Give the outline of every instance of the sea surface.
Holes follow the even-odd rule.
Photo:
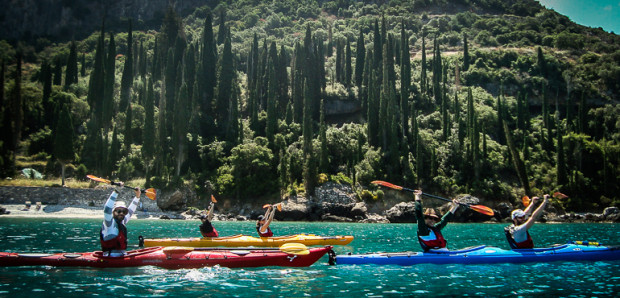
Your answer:
[[[195,269],[168,270],[151,267],[112,269],[37,267],[0,267],[0,297],[118,297],[123,296],[146,297],[388,297],[429,296],[482,296],[486,297],[509,296],[618,297],[620,292],[620,261],[534,263],[520,264],[468,265],[418,265],[409,267],[362,265],[342,265],[330,266],[326,255],[312,266],[305,268],[284,268],[276,267],[237,269],[218,267]],[[98,231],[102,220],[82,219],[0,218],[0,251],[53,253],[64,252],[82,252],[100,250]],[[415,237],[416,224],[387,224],[275,222],[270,225],[276,236],[300,233],[311,233],[323,235],[352,235],[356,238],[350,245],[334,247],[337,254],[379,252],[421,251]],[[565,243],[570,240],[583,240],[596,241],[608,245],[620,245],[620,224],[548,224],[538,223],[530,230],[537,247]],[[483,244],[508,248],[503,231],[504,224],[467,224],[451,223],[443,230],[450,248],[457,249]],[[137,248],[139,234],[148,238],[171,237],[199,237],[199,220],[180,221],[136,219],[128,223],[130,248]],[[256,235],[255,222],[216,222],[215,226],[222,236],[241,234]]]

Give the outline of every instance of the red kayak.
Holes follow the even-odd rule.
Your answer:
[[[153,266],[169,269],[192,268],[200,268],[218,265],[231,268],[248,267],[280,266],[285,267],[306,267],[312,265],[333,248],[330,246],[311,248],[296,244],[292,246],[268,249],[226,249],[175,247],[153,247],[136,250],[128,251],[126,255],[121,257],[105,257],[101,251],[82,253],[59,253],[55,254],[33,253],[16,253],[0,252],[0,267],[11,266],[57,266],[111,268],[128,267]]]

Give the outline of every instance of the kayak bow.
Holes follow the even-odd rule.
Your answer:
[[[294,235],[277,237],[256,237],[244,235],[239,235],[226,237],[184,238],[172,238],[146,239],[140,240],[141,246],[147,247],[162,246],[176,246],[199,247],[215,247],[219,246],[230,247],[245,247],[249,246],[260,247],[278,247],[287,243],[299,243],[310,246],[319,245],[347,245],[355,238],[352,236],[322,236],[310,234],[298,234]]]
[[[573,244],[565,244],[546,248],[507,250],[495,247],[485,246],[484,245],[460,250],[439,252],[409,252],[387,253],[375,253],[352,255],[337,255],[335,260],[337,264],[361,264],[394,265],[408,266],[425,263],[434,264],[483,264],[506,263],[548,262],[559,261],[588,261],[611,260],[620,260],[620,247],[592,246]]]
[[[331,246],[311,248],[302,251],[294,247],[288,247],[268,249],[204,249],[184,247],[153,247],[129,251],[122,257],[107,257],[100,251],[81,253],[59,253],[55,254],[35,253],[18,253],[0,252],[0,267],[15,266],[45,266],[115,268],[128,267],[155,266],[167,269],[196,268],[208,267],[218,265],[231,268],[276,266],[287,267],[305,267],[310,266],[331,250]]]

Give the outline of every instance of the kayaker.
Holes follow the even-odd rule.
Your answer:
[[[211,222],[214,216],[213,209],[214,211],[214,204],[215,203],[211,202],[207,214],[204,214],[200,216],[201,221],[202,223],[200,226],[200,231],[203,237],[218,237],[219,235],[218,231],[212,226]]]
[[[538,197],[534,197],[531,204],[524,210],[518,209],[512,211],[511,216],[513,224],[505,228],[505,233],[510,246],[513,249],[523,249],[534,248],[533,241],[528,231],[534,224],[537,219],[542,213],[547,203],[550,196],[545,193],[543,201],[533,213],[531,211],[536,202],[542,200]]]
[[[274,235],[269,227],[269,226],[272,221],[275,214],[275,208],[271,205],[270,204],[267,208],[265,215],[260,215],[257,222],[256,227],[258,233],[260,237],[271,237]]]
[[[422,190],[415,190],[415,204],[414,209],[417,221],[417,234],[420,245],[425,252],[436,250],[446,250],[447,242],[442,235],[441,231],[453,217],[456,210],[458,209],[459,205],[456,199],[453,200],[451,209],[440,219],[439,217],[432,208],[427,208],[423,214],[422,202],[421,198],[422,194]]]
[[[129,207],[127,207],[124,201],[117,200],[119,193],[115,190],[113,191],[104,205],[104,218],[100,234],[100,241],[102,250],[106,256],[122,256],[126,253],[127,243],[127,232],[126,225],[136,210],[139,204],[141,192],[139,188],[136,188],[134,197]]]

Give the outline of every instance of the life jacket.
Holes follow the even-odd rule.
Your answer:
[[[260,237],[272,237],[273,235],[273,234],[269,227],[268,227],[266,232],[265,233],[261,233],[260,230],[260,226],[258,223],[256,227],[258,233]]]
[[[534,244],[532,239],[528,231],[526,231],[527,237],[525,241],[517,243],[514,239],[511,228],[513,225],[504,228],[505,234],[508,242],[512,250],[513,249],[529,249],[534,248]]]
[[[204,223],[200,226],[200,230],[203,237],[218,237],[219,235],[219,234],[215,228],[211,225],[209,224],[207,227]]]
[[[103,228],[100,234],[100,240],[102,251],[122,250],[126,250],[127,246],[127,228],[122,224],[117,224],[119,231],[118,235],[114,238],[107,240],[103,240]]]
[[[431,234],[429,234],[429,236],[424,236],[425,238],[428,237],[434,234],[434,239],[422,239],[422,237],[418,235],[418,239],[424,251],[427,251],[431,249],[435,249],[444,248],[447,246],[447,242],[443,236],[440,230],[434,227],[428,227],[430,230]]]

